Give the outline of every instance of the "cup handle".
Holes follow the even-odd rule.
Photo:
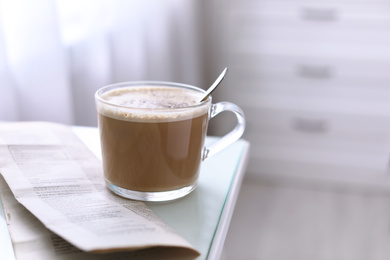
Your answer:
[[[232,103],[228,102],[219,102],[211,106],[210,115],[210,119],[214,117],[220,113],[224,111],[228,111],[232,112],[236,115],[238,122],[234,129],[224,136],[218,141],[213,144],[209,147],[204,147],[203,151],[202,160],[208,159],[209,158],[221,151],[231,144],[239,139],[243,135],[245,128],[245,117],[243,111],[236,105]]]

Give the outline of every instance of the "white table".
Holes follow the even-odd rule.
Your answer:
[[[249,147],[249,143],[244,140],[239,140],[223,151],[211,158],[207,160],[202,164],[198,186],[196,190],[184,198],[172,202],[160,203],[146,203],[156,214],[177,232],[195,246],[202,255],[196,259],[219,259],[221,254],[244,174],[248,157]],[[0,258],[6,260],[15,259],[13,252],[12,243],[8,233],[7,226],[2,205],[0,207]],[[99,137],[97,128],[83,127],[74,127],[73,130],[80,138],[94,153],[97,157],[101,158],[100,149]],[[217,137],[207,137],[206,144],[217,141]]]

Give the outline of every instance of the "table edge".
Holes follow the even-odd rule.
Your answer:
[[[249,158],[249,151],[250,145],[248,141],[241,139],[239,140],[244,143],[243,149],[240,158],[239,162],[235,171],[234,177],[231,183],[231,186],[227,195],[221,215],[217,228],[207,259],[220,259],[223,250],[223,246],[227,235],[229,226],[231,221],[242,183],[245,173],[246,168]]]

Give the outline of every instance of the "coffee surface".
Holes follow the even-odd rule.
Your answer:
[[[202,93],[195,90],[162,86],[142,86],[138,87],[127,87],[111,90],[101,95],[101,98],[105,101],[114,106],[98,106],[98,112],[106,116],[121,120],[132,121],[167,121],[189,119],[204,114],[206,111],[207,107],[203,106],[194,109],[193,107],[200,104],[200,100],[202,97]],[[186,110],[186,108],[192,108],[190,109]]]

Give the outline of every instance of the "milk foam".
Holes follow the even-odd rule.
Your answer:
[[[197,106],[202,97],[202,93],[194,90],[162,86],[143,86],[141,87],[127,87],[110,90],[102,94],[100,98],[113,105],[111,106],[98,101],[97,109],[100,114],[113,118],[126,121],[157,122],[167,122],[188,119],[200,116],[208,112],[209,105]]]

